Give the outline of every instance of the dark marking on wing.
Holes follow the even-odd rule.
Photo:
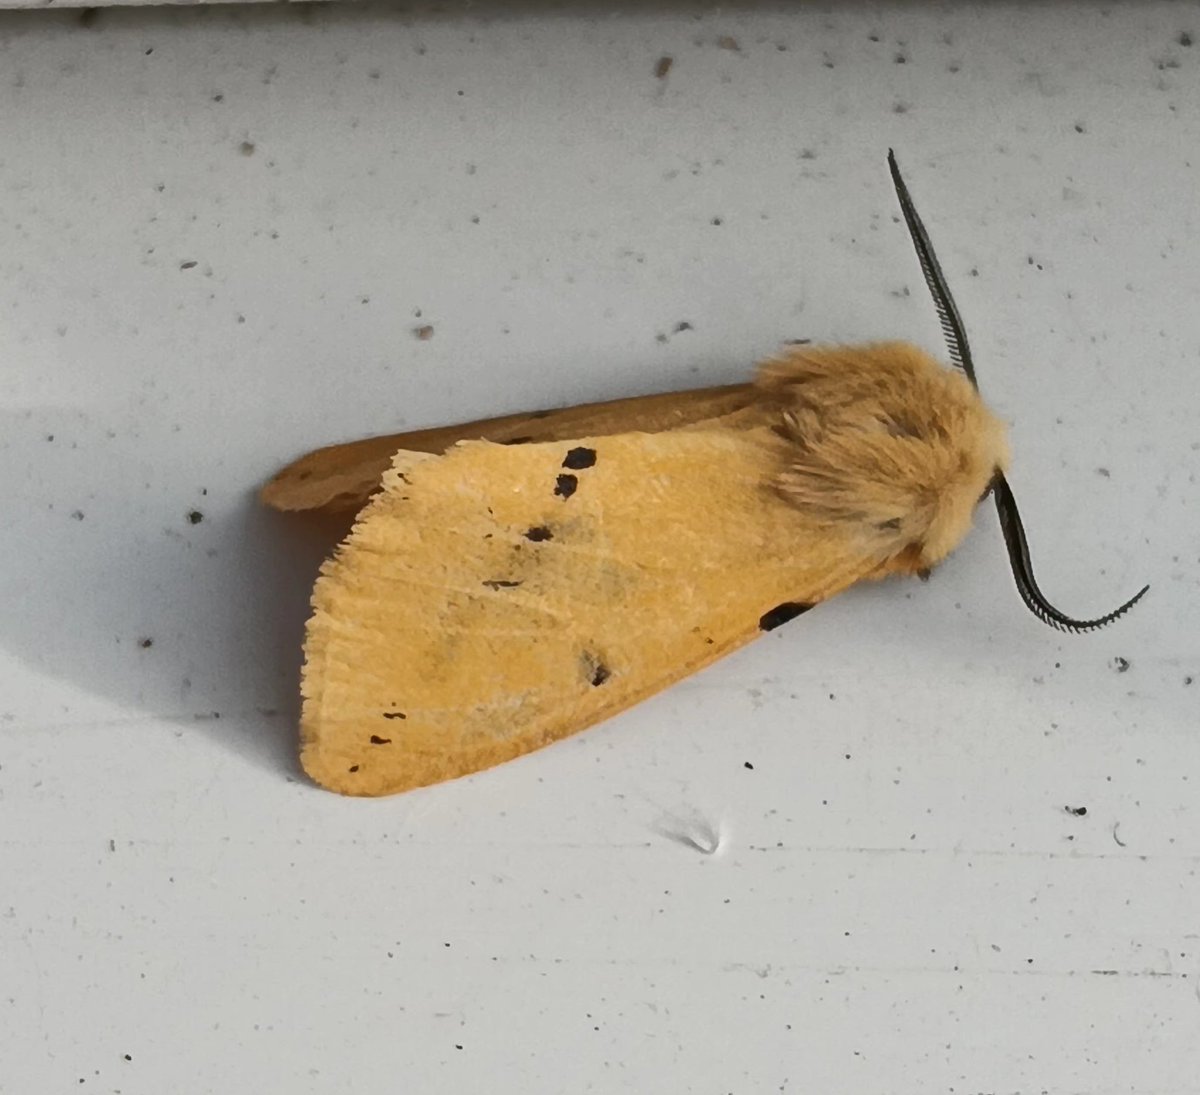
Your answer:
[[[391,720],[398,719],[403,720],[407,718],[406,713],[399,711],[382,712],[384,718]]]
[[[784,602],[764,614],[759,621],[759,629],[765,632],[771,631],[811,609],[813,605],[809,603],[789,602]]]
[[[554,494],[565,499],[574,494],[578,485],[578,480],[575,475],[567,474],[561,474],[557,476]]]
[[[530,528],[524,533],[524,537],[533,542],[545,542],[553,539],[553,532],[546,526],[535,526]]]
[[[599,656],[591,652],[585,651],[581,657],[581,664],[585,677],[593,687],[599,687],[611,678],[611,671]]]
[[[392,739],[388,738],[384,738],[380,736],[372,734],[369,739],[371,744],[378,745],[391,744]]]
[[[574,470],[586,469],[595,465],[597,457],[594,449],[586,447],[577,447],[568,451],[562,463],[562,467]]]
[[[353,773],[358,772],[360,767],[360,766],[356,764],[348,767],[348,772]]]

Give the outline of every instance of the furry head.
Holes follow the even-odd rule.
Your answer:
[[[948,369],[918,348],[905,342],[883,342],[857,346],[794,346],[762,365],[756,383],[778,403],[781,433],[792,445],[776,486],[785,497],[821,521],[853,530],[856,539],[890,571],[923,572],[944,559],[968,533],[976,505],[986,493],[995,475],[1008,467],[1009,453],[1003,424],[986,408],[974,386],[960,372]]]

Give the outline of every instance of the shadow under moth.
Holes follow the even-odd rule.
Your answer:
[[[927,573],[963,541],[978,505],[990,494],[996,503],[1018,593],[1037,618],[1063,631],[1090,631],[1121,617],[1147,590],[1095,620],[1073,620],[1048,603],[1034,579],[1025,533],[1005,472],[1010,462],[1004,427],[981,400],[963,323],[893,156],[888,153],[892,180],[948,345],[951,368],[905,342],[844,346],[787,345],[747,382],[511,416],[339,445],[309,453],[280,472],[261,490],[264,503],[281,511],[356,511],[353,528],[321,570],[313,592],[302,676],[301,757],[305,771],[322,787],[352,795],[387,795],[477,772],[564,738],[621,711],[862,580]]]

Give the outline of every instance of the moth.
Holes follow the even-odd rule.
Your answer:
[[[1038,588],[1018,507],[1006,478],[1010,458],[1003,425],[982,402],[964,325],[892,152],[888,154],[892,181],[948,346],[949,368],[913,345],[894,341],[855,346],[790,344],[760,366],[751,382],[502,417],[319,449],[283,469],[261,491],[265,504],[286,511],[358,512],[351,531],[323,566],[313,591],[302,674],[301,757],[304,770],[322,787],[350,795],[388,795],[480,771],[564,738],[621,711],[861,581],[927,573],[960,544],[989,494],[996,505],[1018,593],[1039,620],[1067,632],[1103,628],[1132,608],[1149,587],[1098,619],[1074,619],[1053,606]]]

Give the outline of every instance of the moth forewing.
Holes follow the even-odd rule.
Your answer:
[[[302,727],[304,769],[321,785],[347,794],[385,795],[478,771],[573,734],[640,701],[866,576],[878,565],[836,529],[816,524],[770,486],[786,442],[767,428],[636,433],[513,446],[466,441],[440,457],[402,461],[317,581],[305,649]]]
[[[747,417],[755,403],[752,384],[736,384],[626,398],[559,409],[530,412],[384,436],[324,447],[302,456],[275,474],[260,490],[260,500],[271,508],[288,512],[357,512],[377,490],[394,454],[400,450],[441,453],[462,440],[488,440],[505,444],[520,444],[639,431],[654,433],[719,421],[732,426]]]

